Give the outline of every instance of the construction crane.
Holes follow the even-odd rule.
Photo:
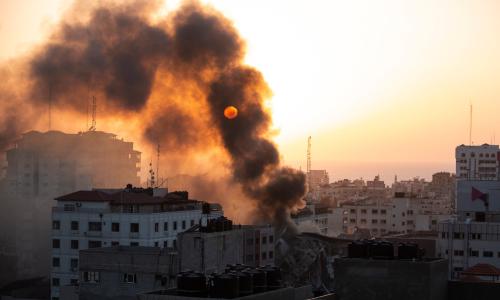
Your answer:
[[[307,156],[307,168],[306,166],[307,185],[310,191],[311,188],[310,184],[311,159],[311,136],[309,136],[308,139]]]

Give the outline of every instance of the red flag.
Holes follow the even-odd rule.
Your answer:
[[[477,189],[473,187],[472,186],[471,195],[471,200],[474,201],[478,199],[483,201],[486,205],[487,204],[488,198],[488,194],[486,193],[484,193]]]

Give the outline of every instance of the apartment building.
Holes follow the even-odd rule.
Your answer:
[[[209,204],[189,199],[187,192],[170,192],[163,188],[152,189],[133,188],[130,184],[127,188],[119,190],[101,190],[79,191],[56,198],[57,206],[52,209],[52,249],[51,296],[53,300],[59,299],[59,288],[64,285],[75,283],[79,277],[78,271],[79,263],[79,250],[122,245],[127,246],[141,246],[177,248],[177,234],[199,223],[202,218],[214,218],[224,215],[220,205]]]
[[[342,216],[342,223],[330,223],[334,226],[342,226],[342,228],[329,228],[331,231],[351,234],[360,229],[368,229],[372,236],[380,236],[397,233],[410,233],[416,231],[437,231],[439,221],[450,219],[450,212],[446,210],[434,210],[432,204],[429,199],[412,198],[403,193],[397,193],[392,199],[366,199],[361,201],[344,203],[339,207],[334,209],[332,213],[336,216]]]
[[[499,166],[500,150],[498,145],[494,145],[484,144],[479,146],[469,145],[465,145],[456,146],[455,154],[456,164],[456,173],[458,179],[475,180],[499,180]]]

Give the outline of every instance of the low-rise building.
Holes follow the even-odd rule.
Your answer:
[[[291,215],[292,221],[298,226],[301,231],[310,232],[317,232],[324,235],[328,235],[328,225],[330,213],[330,209],[328,207],[318,204],[308,203],[304,208],[299,210]]]
[[[98,300],[125,299],[133,300],[137,298],[136,294],[158,289],[174,287],[176,276],[178,272],[178,259],[177,252],[170,248],[146,247],[115,246],[111,247],[88,249],[80,251],[80,264],[79,268],[80,274],[78,294],[80,300]]]
[[[215,272],[223,272],[228,264],[242,264],[255,267],[263,265],[274,265],[275,253],[274,254],[276,241],[273,227],[268,225],[233,225],[231,221],[224,218],[210,220],[206,225],[198,225],[178,235],[178,239],[180,266],[180,270],[192,270],[209,274]]]

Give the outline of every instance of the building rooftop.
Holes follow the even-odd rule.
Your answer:
[[[157,247],[141,246],[113,246],[111,247],[106,247],[92,248],[80,250],[81,253],[94,254],[102,253],[103,254],[116,254],[120,253],[135,254],[145,254],[158,255],[166,251],[164,248]]]
[[[480,263],[473,266],[461,272],[462,275],[477,276],[500,276],[500,269],[492,265],[488,264],[484,264]]]
[[[172,192],[168,193],[166,189],[162,189],[162,193],[156,193],[156,191],[160,189],[146,188],[128,188],[120,190],[99,190],[79,191],[75,192],[55,198],[55,200],[60,201],[92,202],[108,202],[112,205],[123,205],[132,204],[143,205],[166,204],[176,204],[199,203],[199,201],[188,198],[188,192]]]

